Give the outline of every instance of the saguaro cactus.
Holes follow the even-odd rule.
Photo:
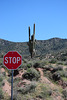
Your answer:
[[[35,25],[34,23],[33,34],[30,39],[30,26],[29,29],[29,41],[28,45],[29,47],[29,51],[31,55],[31,59],[35,54]]]

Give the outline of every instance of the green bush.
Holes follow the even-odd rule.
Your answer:
[[[6,85],[5,84],[5,81],[2,81],[2,86]]]
[[[38,68],[42,66],[39,65],[41,64],[37,62],[37,64],[36,62],[33,66],[34,68]]]
[[[57,63],[57,60],[55,59],[52,59],[52,60],[48,62],[54,64]]]
[[[4,83],[3,78],[3,76],[1,76],[0,79],[0,87],[2,87]]]
[[[18,98],[18,92],[15,90],[14,89],[13,96],[13,100],[21,100],[19,99]],[[10,100],[11,100],[11,99],[10,98]]]
[[[63,71],[57,71],[61,76],[62,77],[66,77],[67,79],[67,71],[61,70]]]
[[[0,58],[3,58],[3,54],[0,54]]]
[[[10,83],[11,83],[11,78],[9,77],[7,81]]]
[[[63,65],[64,63],[62,61],[58,61],[57,64],[59,65]]]
[[[64,71],[63,73],[63,77],[66,77],[67,79],[67,71]]]
[[[24,87],[18,89],[18,92],[21,92],[23,94],[27,94],[29,92],[33,92],[34,91],[36,87],[36,83],[32,82],[32,83],[27,85]]]
[[[32,66],[31,62],[30,64],[29,62],[27,65],[27,68],[31,68]]]
[[[4,64],[2,62],[2,61],[0,61],[0,65]]]
[[[0,100],[4,98],[3,92],[1,88],[0,89]]]
[[[1,73],[4,75],[2,76],[6,76],[6,72]]]
[[[61,75],[57,72],[55,72],[52,76],[52,77],[54,81],[57,81],[61,79]]]
[[[4,81],[3,80],[2,76],[1,78],[0,76],[0,82]]]
[[[52,68],[54,67],[51,65],[47,66],[45,66],[44,69],[44,71],[50,71],[51,67]]]
[[[67,61],[63,64],[66,65],[67,65]]]
[[[41,87],[41,91],[39,95],[36,97],[43,99],[43,100],[47,100],[48,97],[49,99],[52,94],[52,90],[47,87],[46,85],[42,85]]]
[[[47,61],[43,61],[41,62],[37,62],[32,66],[35,68],[45,68],[45,65],[47,65]]]
[[[67,71],[67,68],[64,69]]]
[[[53,73],[59,71],[63,71],[63,67],[61,66],[56,66],[58,67],[53,67],[53,70],[50,72]]]
[[[65,100],[67,100],[67,89],[66,89],[62,91],[63,96]]]
[[[57,68],[59,68],[57,69],[62,71],[63,70],[63,66],[58,66]]]
[[[16,83],[20,81],[20,78],[18,77],[14,79],[13,82],[15,83],[16,81]]]
[[[42,64],[43,66],[48,65],[49,61],[47,60],[43,61],[42,60]]]
[[[64,57],[64,55],[61,59],[61,61],[66,61],[67,59],[67,57]]]
[[[32,67],[32,63],[23,63],[20,68],[23,69],[27,70],[27,69]]]
[[[21,76],[26,79],[28,79],[32,81],[33,80],[38,80],[38,79],[40,76],[39,72],[35,69],[33,68],[29,68],[26,73],[25,73]]]

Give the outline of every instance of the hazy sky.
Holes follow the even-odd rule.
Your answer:
[[[44,40],[49,39],[55,37],[63,38],[67,38],[67,0],[0,0],[0,37],[1,39],[5,39],[11,41],[20,42],[24,42],[28,41],[28,28],[30,25],[31,29],[31,34],[33,34],[33,25],[35,22],[36,34],[35,38],[38,40]]]

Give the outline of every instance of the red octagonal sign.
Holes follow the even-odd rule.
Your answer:
[[[18,68],[22,63],[22,56],[16,51],[10,51],[4,56],[3,61],[3,63],[7,68],[12,70],[13,68],[13,70]]]

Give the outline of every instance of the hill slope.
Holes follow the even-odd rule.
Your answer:
[[[0,40],[0,77],[0,87],[1,85],[0,92],[0,99],[6,100],[10,100],[11,92],[11,71],[7,70],[3,65],[3,58],[1,58],[4,54],[11,50],[16,50],[22,54],[22,57],[26,58],[26,59],[23,59],[23,63],[18,69],[14,71],[13,84],[13,98],[17,100],[21,99],[19,100],[67,100],[67,61],[60,61],[56,59],[53,58],[51,59],[47,58],[47,59],[44,58],[50,55],[51,57],[54,56],[56,58],[57,56],[59,60],[59,56],[60,57],[64,59],[63,57],[67,56],[66,50],[67,48],[67,39],[51,38],[53,39],[45,40],[37,40],[36,45],[36,49],[37,51],[36,56],[36,60],[35,58],[31,59],[27,59],[29,58],[30,58],[30,54],[28,48],[27,42],[21,43],[23,42],[12,42],[1,39]]]
[[[52,54],[60,52],[64,52],[65,51],[66,53],[67,49],[67,39],[53,38],[52,39],[46,40],[37,40],[36,43],[36,55],[38,56],[39,54],[39,56],[47,54]],[[9,51],[11,50],[15,50],[19,52],[19,53],[23,55],[23,57],[28,56],[30,55],[28,47],[27,42],[11,42],[6,40],[0,39],[0,55],[2,55],[3,53],[3,55]]]

